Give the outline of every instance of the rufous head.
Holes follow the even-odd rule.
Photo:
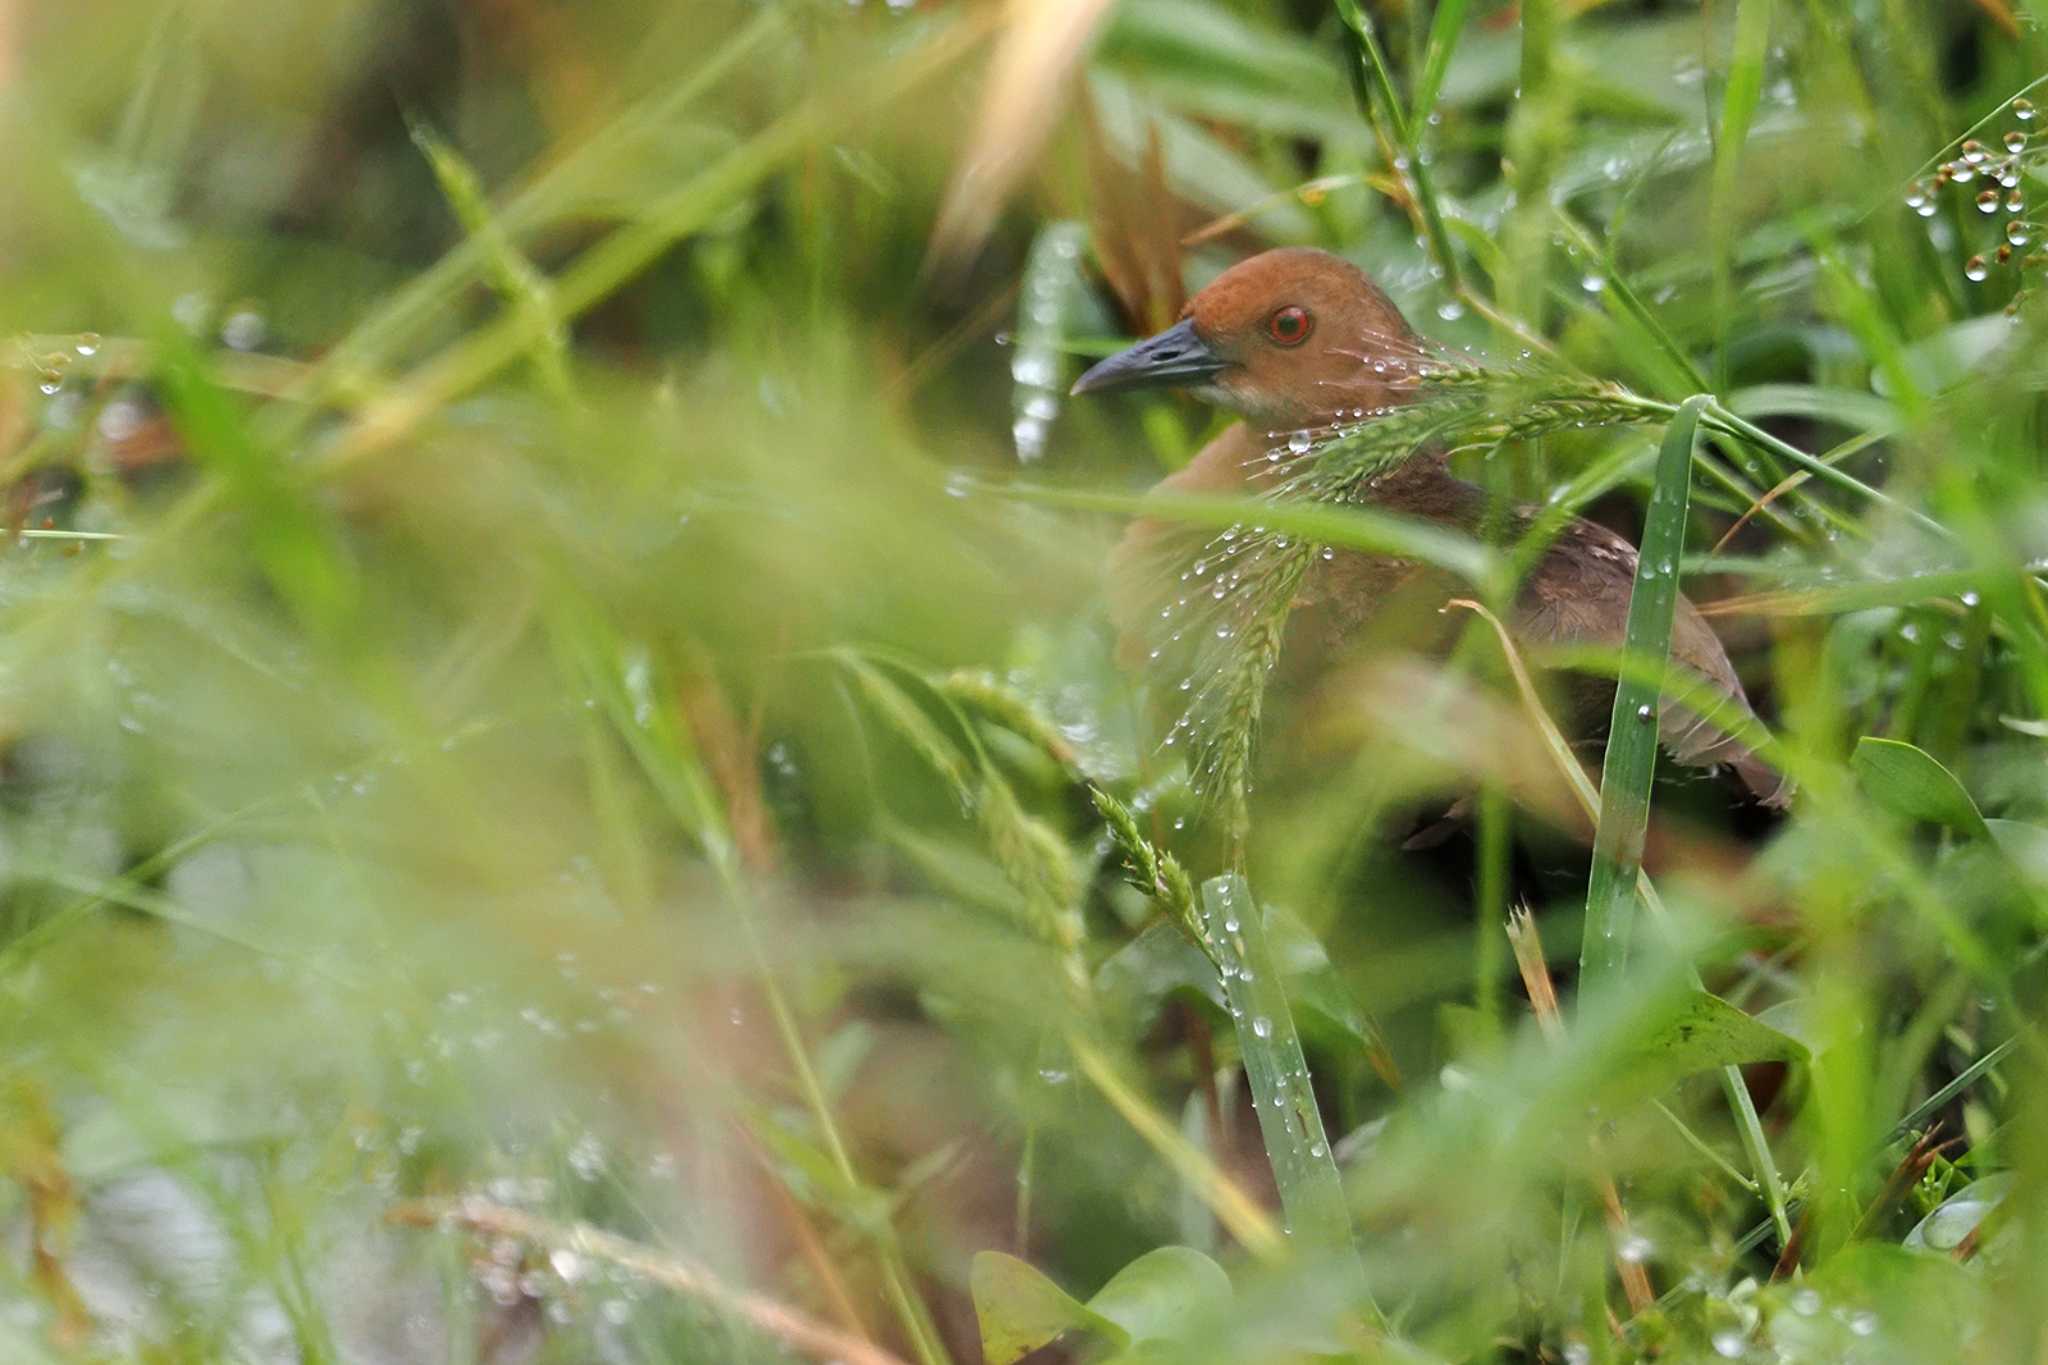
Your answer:
[[[1337,256],[1310,248],[1281,248],[1262,253],[1232,267],[1191,298],[1175,326],[1106,359],[1085,372],[1071,390],[1076,394],[1142,387],[1181,386],[1207,401],[1275,429],[1321,424],[1358,409],[1372,410],[1408,401],[1422,360],[1421,343],[1390,299],[1362,270]]]

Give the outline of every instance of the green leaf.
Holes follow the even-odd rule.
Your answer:
[[[1903,741],[1867,736],[1859,740],[1851,764],[1865,793],[1881,807],[1909,820],[1939,824],[1970,835],[1988,837],[1990,833],[1982,814],[1960,782],[1940,763],[1924,751]]]
[[[1973,1182],[1945,1200],[1908,1233],[1903,1246],[1951,1253],[1979,1227],[2009,1194],[2015,1178],[2010,1171],[1989,1175]]]
[[[1687,1075],[1719,1067],[1763,1061],[1806,1061],[1810,1053],[1804,1044],[1721,999],[1703,991],[1690,992],[1648,1029],[1639,1045],[1631,1048],[1615,1071],[1627,1088],[1656,1091]]]
[[[983,1353],[987,1365],[1009,1365],[1070,1331],[1086,1331],[1100,1336],[1120,1348],[1128,1345],[1131,1337],[1123,1327],[1073,1298],[1042,1273],[1020,1259],[997,1251],[982,1251],[973,1258],[970,1276],[971,1292],[980,1328]]]
[[[1186,1320],[1211,1311],[1231,1297],[1233,1290],[1228,1276],[1212,1259],[1191,1247],[1167,1246],[1148,1252],[1123,1267],[1085,1306],[1118,1326],[1133,1343],[1182,1337]]]

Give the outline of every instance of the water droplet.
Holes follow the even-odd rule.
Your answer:
[[[1850,1332],[1858,1336],[1872,1336],[1878,1328],[1878,1320],[1875,1314],[1867,1311],[1854,1314],[1849,1321]]]
[[[1975,201],[1979,212],[1988,215],[1996,212],[2000,202],[2000,195],[1996,189],[1986,189],[1978,194]]]
[[[1271,1022],[1266,1016],[1256,1016],[1252,1021],[1252,1031],[1254,1036],[1262,1040],[1270,1038],[1272,1034],[1272,1027]]]
[[[2005,207],[2009,213],[2019,213],[2025,210],[2026,205],[2023,191],[2016,188],[2008,193],[2005,200]]]
[[[244,308],[235,311],[224,320],[221,327],[221,339],[229,348],[239,351],[251,351],[261,345],[267,336],[267,322],[261,314],[252,309]]]
[[[2027,135],[2023,130],[2008,130],[2003,136],[2003,144],[2009,152],[2017,155],[2025,149],[2028,139]]]
[[[1598,294],[1606,288],[1606,280],[1601,274],[1588,272],[1581,280],[1581,287],[1588,294]]]
[[[1288,450],[1295,454],[1305,454],[1312,448],[1312,439],[1306,431],[1296,431],[1289,436],[1287,443]]]
[[[2014,117],[2022,121],[2031,121],[2035,115],[2035,107],[2030,101],[2023,97],[2012,100],[2010,107]]]
[[[1823,1304],[1820,1294],[1811,1288],[1801,1288],[1792,1295],[1791,1305],[1795,1312],[1805,1316],[1812,1316],[1819,1312]]]
[[[1446,321],[1456,321],[1464,317],[1465,307],[1461,302],[1453,299],[1440,304],[1436,311],[1440,319]]]
[[[1983,255],[1974,255],[1967,260],[1964,266],[1964,271],[1966,278],[1973,282],[1981,282],[1987,278],[1989,273],[1989,267]]]
[[[2007,223],[2005,232],[2009,243],[2014,246],[2026,246],[2031,239],[2032,225],[2024,220],[2015,219]]]
[[[1963,142],[1960,149],[1962,158],[1966,163],[1972,166],[1981,165],[1987,158],[1989,154],[1983,144],[1975,139],[1968,139]]]
[[[1651,720],[1654,714],[1653,709],[1649,704],[1644,704],[1637,707],[1636,715],[1637,722],[1647,722]]]
[[[572,1144],[566,1154],[566,1160],[575,1174],[584,1181],[594,1181],[604,1172],[606,1157],[602,1143],[594,1134],[585,1133]]]
[[[80,357],[91,357],[97,354],[102,340],[99,334],[91,332],[79,334],[74,344],[74,348]]]
[[[1715,1352],[1724,1358],[1731,1359],[1739,1358],[1744,1352],[1745,1338],[1739,1330],[1730,1328],[1717,1331],[1711,1336],[1711,1343]]]
[[[1616,1248],[1616,1254],[1621,1260],[1633,1264],[1641,1264],[1647,1261],[1654,1252],[1654,1244],[1647,1237],[1631,1232],[1622,1238]]]

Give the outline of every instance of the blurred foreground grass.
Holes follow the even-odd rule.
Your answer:
[[[2048,1352],[2048,1168],[2041,1017],[2048,878],[2048,625],[2041,279],[2048,15],[2038,0],[1289,6],[1182,0],[992,4],[127,3],[0,4],[0,440],[11,534],[0,579],[0,1220],[0,1355],[11,1361],[1012,1360],[1060,1335],[1044,1359],[2023,1360]],[[1478,830],[1427,856],[1399,849],[1404,817],[1547,757],[1487,648],[1342,701],[1317,741],[1268,754],[1239,860],[1156,728],[1163,701],[1115,666],[1097,579],[1123,500],[1197,448],[1211,418],[1171,400],[1064,407],[1075,360],[1168,320],[1186,282],[1276,241],[1324,244],[1369,266],[1421,327],[1478,365],[1624,384],[1657,414],[1706,391],[1684,562],[1803,784],[1799,811],[1777,822],[1710,781],[1657,782],[1656,900],[1615,980],[1571,1005],[1589,858],[1547,818],[1485,803]],[[1587,511],[1637,537],[1664,432],[1631,418],[1537,430],[1518,409],[1466,460],[1494,491]],[[1568,1002],[1539,1021],[1547,954]]]

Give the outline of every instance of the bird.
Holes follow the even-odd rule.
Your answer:
[[[1240,417],[1157,488],[1173,494],[1229,495],[1259,491],[1277,437],[1396,408],[1417,399],[1422,373],[1440,362],[1385,292],[1359,266],[1323,250],[1287,246],[1247,257],[1191,297],[1174,325],[1094,364],[1071,387],[1075,395],[1171,386]],[[1639,551],[1621,535],[1590,520],[1570,518],[1523,578],[1507,626],[1521,648],[1623,645]],[[1414,561],[1346,549],[1322,555],[1297,590],[1281,653],[1340,652],[1383,627],[1395,602],[1439,608],[1458,592],[1455,580]],[[1111,614],[1126,662],[1141,659],[1184,565],[1207,541],[1173,522],[1141,516],[1128,526],[1107,562]],[[1474,536],[1485,533],[1489,495],[1451,472],[1448,450],[1427,443],[1351,494],[1365,505]],[[1677,763],[1700,769],[1730,768],[1755,799],[1774,810],[1789,805],[1792,784],[1744,743],[1668,696],[1658,706],[1659,743]],[[1720,693],[1740,716],[1755,719],[1747,695],[1721,641],[1691,601],[1678,597],[1671,637],[1671,662]],[[1613,681],[1581,678],[1566,687],[1572,723],[1582,732],[1605,718],[1612,707]],[[1543,509],[1520,504],[1506,518],[1505,532],[1514,539],[1534,525]]]

